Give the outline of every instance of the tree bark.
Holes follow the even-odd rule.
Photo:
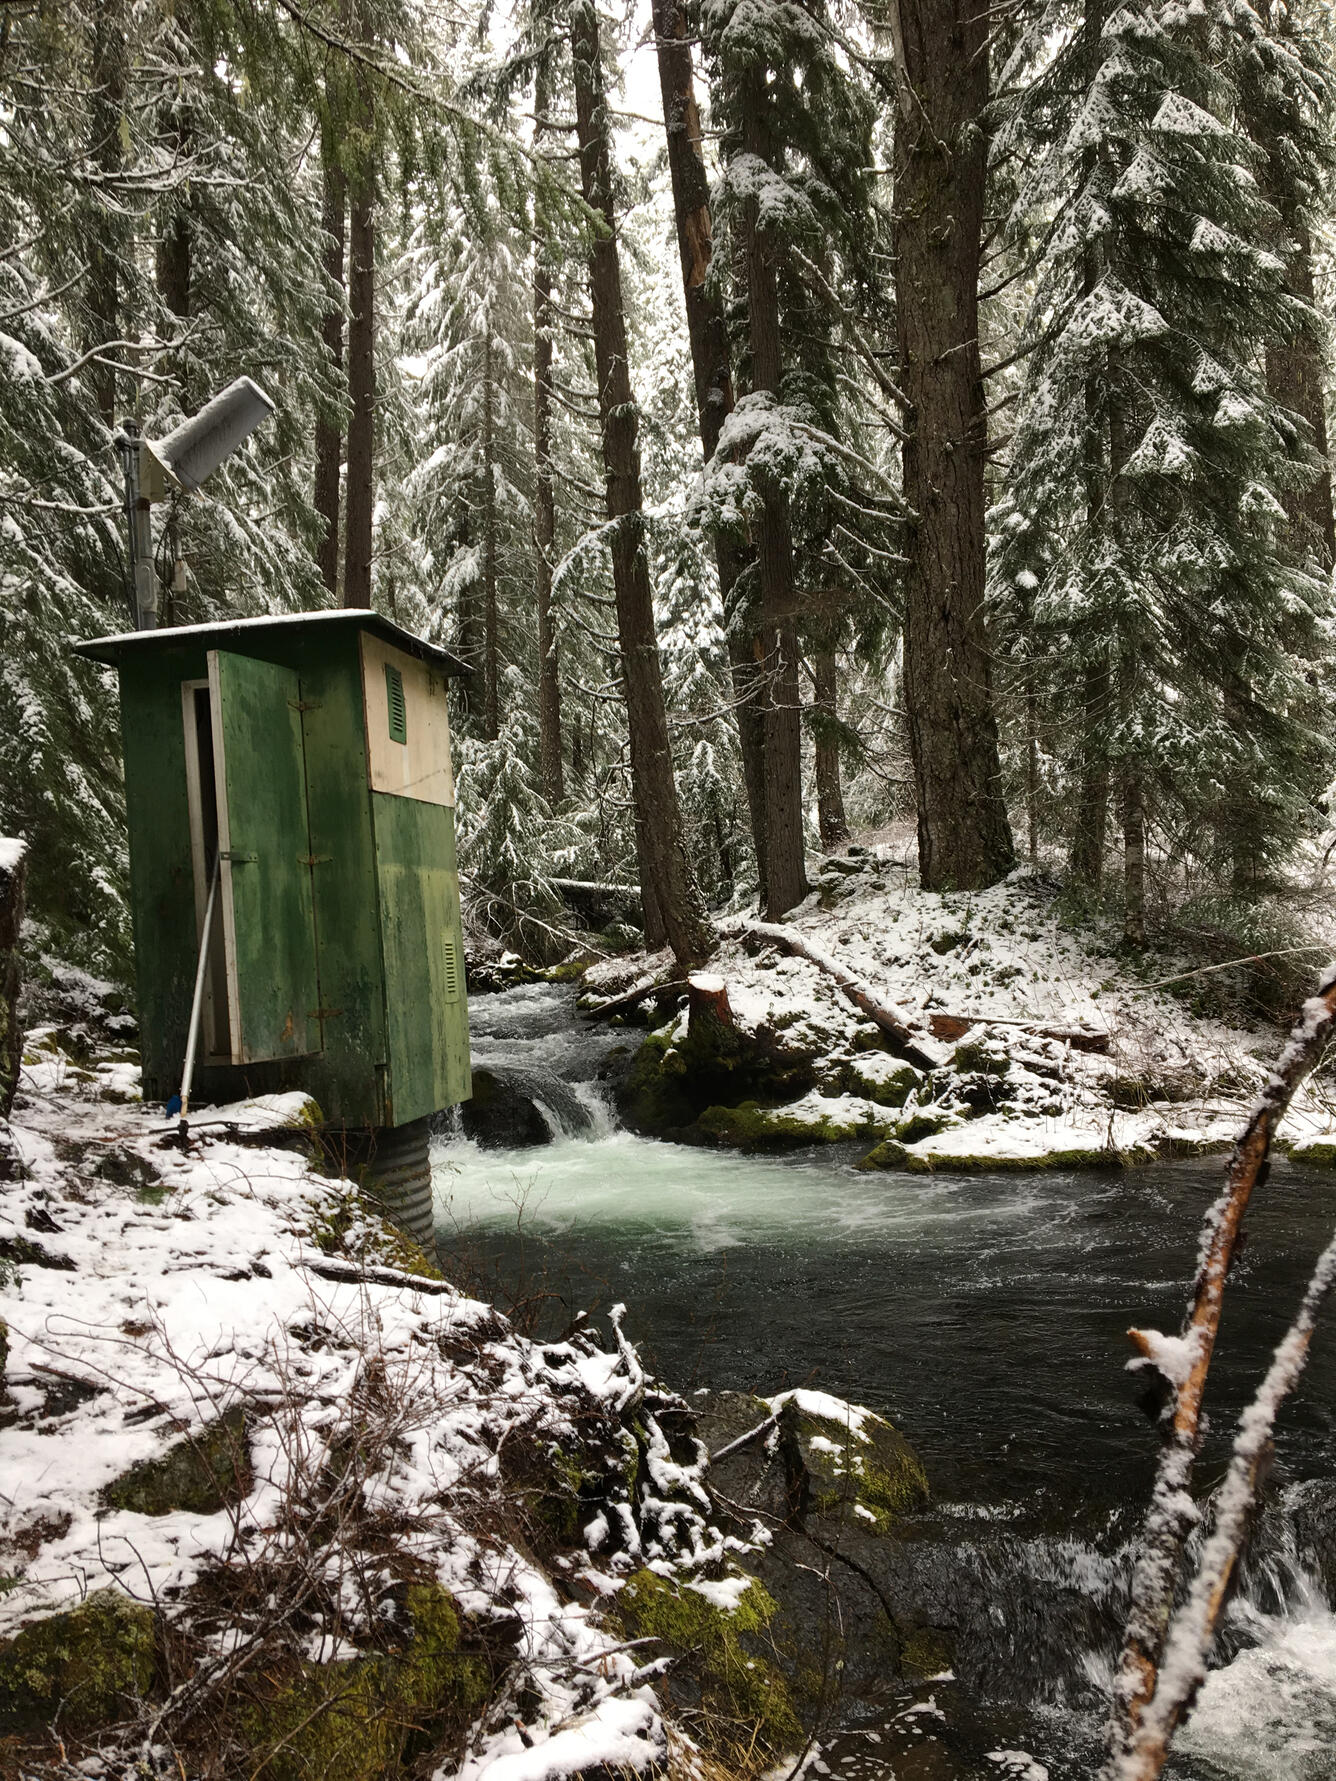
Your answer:
[[[840,756],[837,728],[837,669],[834,649],[826,647],[815,651],[812,660],[814,687],[814,712],[816,723],[814,745],[819,829],[823,847],[831,851],[845,845],[850,838],[842,794]]]
[[[761,488],[762,508],[758,529],[761,642],[760,670],[764,681],[764,766],[766,873],[766,915],[775,919],[791,909],[806,896],[801,774],[801,711],[796,588],[787,491],[772,485]],[[773,241],[760,229],[758,200],[750,195],[743,203],[743,230],[753,391],[779,396],[782,366],[778,280]],[[764,126],[765,74],[759,63],[748,74],[743,104],[742,137],[744,149],[770,164],[772,154]]]
[[[1311,430],[1313,443],[1322,460],[1322,469],[1307,489],[1282,491],[1280,497],[1295,531],[1299,560],[1311,553],[1326,572],[1336,563],[1336,515],[1333,511],[1332,485],[1325,406],[1322,349],[1313,329],[1298,329],[1287,339],[1266,344],[1266,371],[1268,392],[1277,402],[1301,416]],[[1311,237],[1296,215],[1282,213],[1286,234],[1293,246],[1288,259],[1287,286],[1289,293],[1311,306],[1315,302]]]
[[[122,131],[129,73],[123,0],[98,0],[94,14],[91,79],[93,93],[90,109],[90,152],[94,166],[105,176],[115,175],[123,165]],[[109,209],[91,221],[88,245],[88,269],[85,284],[87,350],[93,350],[120,337],[121,280],[118,259],[124,232],[117,212]],[[93,360],[86,372],[101,419],[109,426],[114,426],[117,390],[115,369]],[[114,201],[114,193],[107,191],[108,202]]]
[[[692,54],[683,0],[654,0],[653,14],[669,167],[703,455],[707,464],[716,454],[723,425],[735,403],[727,327],[718,294],[707,283],[713,255],[712,221],[700,119],[694,91]],[[738,623],[737,596],[740,577],[752,554],[734,538],[721,531],[715,534],[714,547],[727,639],[745,791],[763,907],[768,903],[765,814],[764,703],[754,633]]]
[[[26,851],[22,843],[6,842],[7,854],[0,862],[0,1120],[8,1120],[20,1073],[23,1035],[18,1012],[21,983],[21,932],[23,920],[26,867]],[[0,1148],[0,1174],[3,1173],[4,1151]]]
[[[1122,794],[1124,849],[1124,940],[1127,945],[1139,950],[1145,946],[1145,829],[1144,784],[1139,763],[1126,763],[1122,773]]]
[[[1110,778],[1106,736],[1112,682],[1106,654],[1085,664],[1081,721],[1081,755],[1077,810],[1068,871],[1077,883],[1096,890],[1101,882],[1107,839],[1107,821]]]
[[[535,492],[533,525],[537,621],[540,766],[544,795],[552,808],[561,803],[565,795],[562,746],[559,656],[552,611],[552,587],[556,532],[552,435],[553,376],[553,271],[548,219],[541,190],[534,198],[535,249],[533,287]],[[537,152],[547,125],[551,78],[547,56],[539,62],[535,83],[535,148]]]
[[[344,379],[344,312],[347,205],[346,181],[331,141],[323,143],[324,204],[323,209],[324,254],[323,269],[334,291],[321,323],[322,344],[339,385]],[[315,434],[315,469],[313,506],[324,524],[317,550],[317,562],[324,586],[335,594],[338,583],[340,511],[340,485],[343,449],[343,428],[340,418],[327,418],[323,412],[317,415]]]
[[[656,913],[676,957],[683,964],[699,963],[713,951],[713,936],[700,905],[687,853],[673,769],[646,549],[638,438],[639,415],[631,387],[614,209],[609,119],[603,84],[598,21],[593,0],[574,0],[570,23],[583,197],[603,225],[589,249],[589,272],[596,369],[621,668],[627,706],[632,791],[647,941]]]
[[[500,724],[497,559],[497,518],[495,484],[495,368],[490,314],[486,317],[482,373],[483,384],[482,445],[483,467],[483,571],[484,737],[494,741],[499,736]]]
[[[1109,1773],[1140,1774],[1141,1770],[1118,1760],[1129,1751],[1155,1688],[1185,1547],[1200,1518],[1191,1495],[1193,1467],[1202,1439],[1202,1404],[1221,1316],[1225,1286],[1253,1189],[1265,1181],[1271,1141],[1299,1086],[1318,1063],[1331,1036],[1336,1007],[1336,982],[1328,971],[1319,986],[1319,998],[1309,1001],[1232,1152],[1223,1196],[1211,1208],[1203,1228],[1198,1271],[1182,1334],[1191,1343],[1190,1363],[1171,1384],[1172,1419],[1160,1456],[1133,1577],[1126,1638],[1115,1683]],[[1155,1363],[1158,1332],[1131,1330],[1128,1334],[1145,1360]]]
[[[344,602],[349,608],[371,608],[372,578],[374,491],[375,364],[375,180],[368,147],[349,186],[349,267],[348,382],[350,409],[347,443]],[[358,109],[362,128],[369,138],[375,116],[371,91],[363,85]]]
[[[918,807],[920,881],[926,889],[975,888],[994,883],[1014,866],[1014,848],[1003,795],[984,610],[984,474],[987,431],[978,337],[978,285],[983,217],[989,13],[967,0],[903,0],[898,9],[901,102],[895,137],[894,235],[900,384],[911,404],[910,438],[903,447],[903,491],[914,516],[906,531],[905,692]]]

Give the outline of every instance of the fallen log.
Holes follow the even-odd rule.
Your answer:
[[[976,1026],[1009,1026],[1034,1037],[1053,1039],[1070,1045],[1073,1050],[1096,1054],[1108,1054],[1111,1038],[1108,1032],[1091,1032],[1084,1029],[1041,1024],[1014,1018],[985,1015],[958,1015],[932,1012],[927,1019],[930,1032],[939,1039],[956,1041],[964,1037]]]
[[[773,923],[742,921],[720,925],[723,936],[768,942],[815,965],[832,979],[847,999],[894,1041],[908,1061],[928,1070],[940,1069],[949,1059],[951,1052],[923,1028],[914,1016],[896,1011],[878,998],[867,983],[794,929]]]
[[[687,980],[673,980],[665,982],[655,978],[639,982],[629,990],[594,1007],[583,1010],[591,1020],[599,1020],[629,1011],[644,1001],[656,996],[680,995],[688,990]]]

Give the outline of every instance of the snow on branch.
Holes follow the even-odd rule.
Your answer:
[[[1152,1781],[1160,1772],[1168,1742],[1191,1688],[1185,1688],[1172,1712],[1166,1704],[1179,1689],[1186,1633],[1174,1632],[1173,1671],[1166,1674],[1170,1622],[1187,1540],[1199,1517],[1189,1489],[1201,1435],[1201,1408],[1208,1371],[1219,1326],[1225,1282],[1252,1191],[1265,1178],[1271,1142],[1296,1090],[1320,1060],[1336,1019],[1336,963],[1325,970],[1233,1149],[1223,1192],[1208,1211],[1203,1226],[1195,1289],[1179,1339],[1154,1331],[1129,1331],[1139,1353],[1132,1366],[1155,1366],[1170,1389],[1168,1423],[1135,1566],[1125,1642],[1116,1680],[1104,1781]],[[1302,1368],[1287,1364],[1287,1384],[1277,1393],[1273,1380],[1292,1339],[1286,1338],[1258,1401],[1275,1408]],[[1324,1255],[1296,1329],[1325,1296],[1333,1263]],[[1245,1418],[1240,1444],[1255,1426],[1256,1404]],[[1155,1724],[1163,1727],[1163,1747],[1154,1761]]]

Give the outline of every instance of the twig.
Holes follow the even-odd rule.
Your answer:
[[[1124,1766],[1157,1685],[1185,1543],[1198,1518],[1190,1493],[1194,1460],[1201,1441],[1200,1414],[1206,1379],[1219,1326],[1225,1281],[1252,1190],[1265,1176],[1271,1140],[1298,1087],[1317,1064],[1336,1018],[1336,964],[1322,974],[1318,994],[1305,1003],[1302,1015],[1234,1149],[1222,1193],[1207,1214],[1203,1229],[1198,1276],[1181,1337],[1176,1343],[1154,1331],[1129,1331],[1145,1362],[1157,1365],[1173,1389],[1173,1417],[1160,1457],[1134,1574],[1125,1642],[1116,1680],[1105,1781],[1122,1781],[1134,1772]]]
[[[1324,953],[1326,948],[1316,945],[1305,945],[1235,958],[1220,963],[1208,965],[1147,984],[1136,986],[1132,993],[1137,994],[1165,987],[1201,975],[1256,963],[1273,958],[1309,953]]]
[[[1318,1261],[1299,1310],[1253,1400],[1241,1417],[1229,1468],[1219,1493],[1215,1525],[1203,1551],[1189,1596],[1173,1618],[1166,1641],[1156,1693],[1145,1709],[1132,1745],[1115,1770],[1120,1781],[1157,1781],[1167,1757],[1170,1740],[1205,1672],[1206,1662],[1242,1547],[1279,1406],[1297,1385],[1306,1364],[1317,1316],[1336,1281],[1336,1240],[1334,1236]]]

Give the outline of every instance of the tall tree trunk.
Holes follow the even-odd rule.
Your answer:
[[[906,531],[905,689],[918,807],[920,881],[930,889],[983,887],[1001,878],[1014,864],[1013,843],[1003,796],[984,609],[985,564],[984,473],[987,432],[978,337],[978,290],[985,175],[984,111],[988,98],[988,10],[968,0],[901,0],[897,20],[901,105],[895,133],[894,231],[900,383],[911,405],[911,436],[903,450],[904,492],[914,516]]]
[[[839,744],[837,734],[838,703],[836,658],[833,648],[820,648],[812,656],[816,724],[814,774],[817,788],[819,829],[822,845],[830,851],[845,845],[850,839],[842,793]]]
[[[622,675],[627,705],[632,792],[635,809],[641,885],[648,933],[651,900],[656,901],[666,937],[680,963],[694,963],[710,955],[713,937],[700,905],[689,862],[673,770],[645,544],[638,433],[639,417],[631,387],[614,210],[609,120],[603,84],[598,23],[594,0],[574,0],[570,23],[583,199],[606,226],[590,247],[589,272],[601,428]]]
[[[541,778],[546,799],[553,808],[564,800],[559,654],[552,613],[552,587],[555,546],[555,503],[552,447],[554,284],[548,216],[541,189],[534,199],[535,250],[533,284],[535,489],[533,522],[538,653],[538,684]],[[547,124],[551,84],[550,61],[545,55],[538,66],[535,82],[535,148],[538,152]]]
[[[486,319],[487,332],[484,339],[482,441],[483,471],[483,563],[484,737],[496,741],[500,730],[497,553],[498,522],[495,485],[495,369],[490,314]]]
[[[767,917],[777,920],[806,896],[801,774],[801,710],[797,624],[798,606],[787,490],[772,484],[761,488],[762,504],[757,540],[760,593],[761,669],[765,681],[764,764]],[[743,203],[743,230],[753,390],[779,396],[782,368],[778,282],[774,241],[760,228],[758,199],[749,195]],[[742,138],[744,150],[769,164],[765,124],[765,73],[759,63],[748,73],[743,103]]]
[[[714,457],[723,425],[735,402],[727,328],[718,295],[707,286],[713,251],[712,220],[699,114],[694,92],[692,53],[687,30],[685,0],[654,0],[653,13],[668,156],[703,455],[707,463]],[[756,636],[737,611],[740,578],[752,556],[737,540],[720,530],[713,540],[724,614],[743,775],[762,903],[769,904],[766,858],[763,684],[757,668]]]
[[[324,193],[323,216],[324,249],[323,268],[333,292],[321,321],[321,338],[337,384],[342,385],[344,373],[344,311],[347,210],[346,178],[337,160],[333,142],[327,139],[322,145]],[[315,434],[314,508],[324,524],[317,550],[317,561],[323,583],[332,594],[337,591],[339,558],[340,480],[343,451],[343,426],[339,416],[329,417],[322,411],[317,416]]]
[[[122,168],[124,157],[122,142],[128,82],[128,52],[125,29],[124,0],[97,0],[94,13],[91,79],[93,93],[90,109],[90,147],[92,163],[104,175],[114,175]],[[87,351],[117,340],[121,333],[121,291],[119,259],[124,233],[111,191],[107,191],[107,207],[91,221],[85,289]],[[86,373],[102,420],[110,427],[116,420],[116,373],[109,365],[91,362]]]
[[[344,603],[351,608],[370,608],[372,601],[372,548],[374,501],[375,347],[375,178],[369,141],[374,121],[374,102],[360,70],[359,123],[367,141],[360,156],[357,173],[349,182],[349,269],[348,382],[350,409],[347,444]]]
[[[1298,327],[1288,339],[1266,344],[1266,369],[1268,394],[1306,420],[1324,467],[1307,489],[1282,491],[1280,498],[1296,531],[1300,559],[1311,552],[1326,572],[1336,563],[1336,517],[1333,512],[1332,486],[1324,394],[1324,371],[1321,345],[1312,329]],[[1287,288],[1292,295],[1311,305],[1315,302],[1311,239],[1307,231],[1294,216],[1287,219],[1286,232],[1293,246],[1288,256]]]
[[[1121,780],[1124,845],[1124,939],[1127,945],[1139,950],[1145,946],[1145,825],[1144,784],[1139,762],[1124,763]]]
[[[1098,889],[1102,876],[1107,837],[1107,823],[1110,782],[1107,736],[1111,691],[1111,675],[1107,654],[1101,654],[1085,664],[1081,718],[1081,752],[1077,810],[1068,871],[1076,882],[1090,889]]]

